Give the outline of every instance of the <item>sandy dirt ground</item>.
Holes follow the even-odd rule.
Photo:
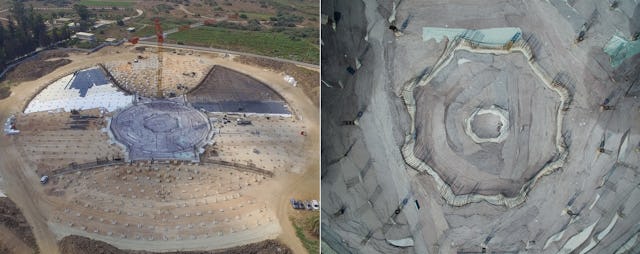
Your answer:
[[[154,97],[158,96],[158,87],[164,96],[185,94],[199,84],[211,68],[212,65],[208,58],[200,58],[198,53],[194,55],[193,51],[173,50],[165,49],[162,55],[162,82],[160,86],[157,78],[158,72],[158,54],[155,48],[138,53],[134,58],[123,58],[122,60],[105,62],[105,66],[121,87],[130,92],[147,97]]]
[[[499,252],[560,253],[613,253],[637,233],[639,194],[637,183],[638,145],[639,99],[627,92],[640,74],[637,55],[614,70],[602,48],[613,34],[627,38],[638,30],[634,26],[640,9],[634,1],[619,1],[621,7],[610,9],[605,1],[539,1],[515,2],[493,1],[402,1],[396,8],[396,26],[403,27],[402,36],[396,38],[389,28],[389,18],[394,12],[393,1],[377,1],[349,2],[331,1],[323,2],[322,13],[340,12],[342,17],[335,30],[323,25],[323,64],[322,78],[334,87],[323,89],[323,127],[322,147],[323,229],[324,242],[338,252],[369,253],[443,253],[492,251]],[[480,202],[457,207],[446,204],[432,176],[423,174],[405,164],[400,150],[411,125],[401,93],[405,84],[428,73],[443,53],[444,43],[422,40],[423,27],[482,29],[498,27],[519,27],[535,45],[535,59],[550,76],[560,75],[574,99],[564,116],[563,135],[567,141],[569,154],[565,165],[539,182],[522,205],[511,208]],[[550,154],[545,154],[547,128],[537,125],[558,108],[544,88],[535,90],[533,79],[513,75],[524,63],[511,59],[506,65],[494,56],[467,56],[459,67],[457,59],[450,64],[465,70],[436,80],[419,92],[423,114],[417,119],[421,125],[417,139],[423,141],[422,153],[427,163],[460,165],[462,169],[474,168],[485,174],[499,175],[498,181],[488,181],[500,187],[509,185],[500,182],[544,164]],[[503,103],[509,108],[511,129],[503,147],[469,143],[460,126],[470,109]],[[582,42],[576,44],[575,39],[583,22],[591,16],[595,8],[598,15]],[[499,169],[511,163],[518,150],[523,157],[526,150],[534,153],[518,160],[514,171]],[[388,240],[413,239],[413,246],[405,248],[394,247]],[[600,111],[600,106],[606,98],[616,110]],[[341,123],[355,119],[358,111],[364,112],[356,126]],[[476,191],[473,185],[459,185],[462,193]],[[363,65],[351,76],[346,67],[356,67],[356,59]],[[493,152],[480,156],[473,154],[483,149]],[[498,89],[500,81],[506,81],[507,89]],[[626,224],[614,219],[624,214]],[[484,69],[486,57],[493,58]],[[507,79],[496,75],[504,71]]]
[[[156,252],[126,250],[122,250],[103,242],[80,236],[67,236],[60,241],[60,248],[62,252],[72,254],[81,254],[90,252],[94,252],[108,254],[151,254]],[[237,247],[212,251],[191,251],[169,252],[162,252],[160,253],[177,254],[233,254],[237,253],[258,254],[276,253],[285,254],[289,254],[293,252],[286,246],[275,240],[266,240],[264,241]]]
[[[8,197],[0,197],[0,253],[34,253],[38,248],[30,226],[16,205]]]
[[[15,139],[16,148],[32,162],[36,169],[37,174],[43,175],[53,171],[53,170],[65,167],[72,163],[82,164],[102,160],[124,157],[124,152],[122,148],[114,144],[110,144],[108,135],[103,130],[71,130],[66,127],[50,130],[25,130],[20,136]],[[54,124],[46,125],[49,129]],[[36,124],[30,126],[38,128]]]
[[[18,254],[27,253],[33,253],[35,249],[33,249],[27,245],[10,230],[3,226],[0,226],[0,253],[14,253]]]
[[[0,159],[1,174],[4,179],[2,190],[14,199],[31,225],[39,247],[48,253],[59,253],[57,241],[66,235],[75,234],[101,240],[120,248],[131,249],[147,249],[152,245],[156,251],[168,250],[225,248],[271,238],[277,238],[292,249],[294,253],[306,253],[287,217],[292,210],[288,201],[292,196],[301,199],[318,199],[319,194],[317,180],[318,174],[319,114],[317,106],[302,91],[283,80],[284,75],[219,57],[214,55],[208,61],[241,71],[269,85],[285,98],[295,115],[291,118],[277,119],[256,118],[253,125],[244,129],[234,126],[221,129],[218,157],[252,162],[259,167],[264,160],[264,167],[275,172],[275,177],[263,179],[256,175],[209,165],[158,164],[150,165],[113,166],[80,173],[74,172],[53,177],[48,185],[40,186],[39,181],[38,160],[49,164],[40,166],[42,170],[49,170],[68,165],[69,161],[50,161],[48,156],[58,157],[58,153],[67,154],[69,160],[90,162],[96,160],[97,152],[109,147],[109,143],[99,130],[62,130],[55,127],[65,125],[65,113],[56,114],[52,125],[28,129],[25,135],[0,137],[0,142],[6,155]],[[4,120],[11,114],[19,115],[30,98],[42,87],[67,73],[100,63],[136,58],[137,54],[131,47],[107,48],[90,55],[72,54],[68,57],[72,62],[37,80],[25,82],[14,88],[11,96],[0,102],[0,115]],[[20,116],[39,125],[45,121],[34,116]],[[222,178],[237,183],[232,186],[220,186]],[[75,147],[61,144],[58,139],[64,139]],[[114,156],[120,151],[114,147]],[[299,135],[303,129],[306,135]],[[232,142],[239,144],[226,146]]]
[[[50,73],[59,67],[64,65],[70,63],[70,60],[64,58],[68,57],[68,52],[74,52],[71,50],[48,50],[40,53],[16,66],[14,69],[7,73],[3,79],[13,83],[36,79],[41,77]]]

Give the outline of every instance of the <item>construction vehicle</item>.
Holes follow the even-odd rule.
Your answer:
[[[615,108],[615,106],[606,105],[602,104],[604,105],[600,105],[600,110],[601,112],[609,110],[614,110]]]
[[[364,112],[360,111],[357,113],[357,115],[354,121],[353,121],[355,125],[358,125],[359,119],[362,117],[363,113]]]
[[[136,44],[139,42],[139,37],[132,37],[134,38],[130,38],[128,41],[133,44],[135,45]]]
[[[342,121],[342,125],[358,125],[358,122],[361,117],[362,117],[363,113],[362,111],[359,111],[357,114],[356,118],[354,120],[350,120]]]
[[[237,125],[251,125],[252,123],[251,121],[244,119],[242,119],[238,118],[237,121]]]

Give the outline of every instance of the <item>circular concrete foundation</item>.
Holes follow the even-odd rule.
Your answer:
[[[117,140],[128,148],[129,154],[129,160],[166,160],[171,159],[197,161],[198,157],[197,149],[204,145],[211,130],[211,127],[206,115],[201,112],[183,104],[167,100],[158,100],[132,106],[122,111],[113,118],[110,128]]]
[[[483,143],[488,142],[499,143],[505,140],[508,136],[509,120],[507,111],[496,106],[491,106],[490,108],[477,110],[466,119],[465,120],[465,132],[475,143]]]

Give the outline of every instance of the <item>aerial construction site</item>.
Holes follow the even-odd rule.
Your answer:
[[[134,45],[126,43],[120,46],[109,46],[90,54],[72,51],[61,54],[69,63],[44,76],[20,84],[12,89],[11,96],[0,101],[0,116],[6,120],[1,141],[3,154],[0,158],[0,194],[8,196],[20,208],[31,228],[40,253],[66,253],[57,243],[68,236],[91,238],[124,250],[177,251],[226,249],[271,239],[279,240],[278,249],[299,253],[304,250],[290,221],[289,198],[318,199],[318,104],[307,94],[313,87],[309,81],[295,80],[296,75],[262,64],[266,61],[232,54],[178,48]],[[7,245],[12,238],[2,237],[0,242],[21,254],[20,246]],[[289,64],[292,69],[298,68],[318,73],[316,69]],[[2,227],[7,236],[19,234]]]
[[[640,249],[640,75],[640,4],[633,0],[607,1],[470,1],[365,0],[361,1],[322,1],[322,116],[322,246],[325,253],[637,253]]]

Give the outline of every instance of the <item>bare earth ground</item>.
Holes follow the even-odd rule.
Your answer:
[[[267,59],[244,56],[239,56],[234,58],[234,60],[241,63],[260,66],[276,72],[282,72],[294,77],[305,93],[316,105],[319,105],[320,85],[319,87],[320,79],[317,70],[313,70],[309,69],[289,63],[285,63]]]
[[[163,65],[161,90],[167,96],[171,93],[178,95],[182,95],[197,86],[204,78],[206,74],[211,68],[210,57],[204,58],[200,58],[198,53],[194,56],[192,52],[187,55],[186,51],[176,50],[169,51],[165,50],[163,57]],[[122,88],[146,97],[156,97],[158,84],[157,79],[158,56],[154,48],[140,53],[134,58],[123,58],[118,61],[110,61],[105,63],[106,68]],[[181,84],[181,89],[177,89],[177,84]]]
[[[16,205],[16,204],[6,197],[0,197],[0,253],[34,253],[38,248],[36,241],[32,232],[29,224]]]
[[[293,87],[284,81],[283,75],[218,57],[208,59],[213,62],[248,74],[269,85],[284,97],[294,112],[295,117],[281,120],[251,119],[256,123],[248,128],[232,130],[237,126],[221,128],[218,159],[228,156],[242,162],[250,161],[275,172],[275,176],[255,185],[241,179],[242,173],[235,178],[236,186],[220,190],[215,177],[236,177],[198,166],[173,165],[159,172],[151,166],[137,165],[130,169],[122,168],[116,171],[104,168],[81,174],[72,173],[53,177],[49,185],[41,186],[38,182],[40,173],[69,165],[69,161],[52,161],[46,159],[66,153],[69,160],[84,162],[95,161],[100,151],[105,149],[100,144],[109,144],[106,137],[88,135],[93,131],[98,136],[99,130],[63,130],[70,133],[61,136],[60,129],[53,126],[65,126],[67,115],[55,113],[51,126],[46,126],[45,121],[35,116],[18,116],[33,122],[36,127],[26,128],[26,135],[0,137],[4,155],[0,159],[0,172],[4,178],[3,191],[14,199],[31,225],[39,247],[47,253],[61,253],[56,242],[65,236],[74,234],[96,238],[123,249],[147,249],[152,245],[155,251],[224,248],[250,243],[232,240],[233,234],[244,235],[249,239],[277,238],[292,249],[294,253],[305,253],[288,219],[290,211],[289,198],[317,199],[319,194],[316,180],[318,176],[318,106],[307,97],[301,89]],[[9,114],[19,114],[31,97],[43,86],[69,72],[100,63],[122,59],[134,59],[137,53],[125,47],[115,48],[108,47],[91,55],[72,54],[68,57],[72,62],[37,80],[25,82],[14,88],[12,96],[0,102],[0,118],[6,119]],[[209,179],[218,190],[207,190],[207,184],[192,188],[200,179]],[[278,137],[296,141],[285,150],[278,150],[286,141],[277,142]],[[60,142],[50,137],[68,139],[75,147],[60,147]],[[234,136],[245,139],[237,145],[225,145],[225,137],[230,138],[228,144],[236,140]],[[171,193],[157,192],[164,183]],[[276,132],[272,129],[283,127],[291,130]],[[115,203],[118,199],[127,202],[125,206]],[[251,133],[262,133],[259,137],[251,138]],[[271,125],[282,120],[282,127]],[[203,230],[209,227],[221,229],[214,231]],[[269,158],[261,165],[260,157]],[[253,153],[254,148],[261,150],[260,154]],[[165,197],[166,201],[158,200],[158,195]],[[305,137],[299,134],[302,129],[306,132]],[[38,160],[49,164],[39,166]],[[273,139],[268,145],[260,143]],[[179,235],[170,232],[187,232]],[[25,152],[33,154],[24,157]],[[246,148],[243,144],[252,144]]]
[[[153,254],[158,252],[122,250],[101,241],[94,240],[85,237],[72,235],[64,238],[59,243],[61,252],[71,254],[95,253],[112,254]],[[238,253],[259,254],[276,253],[289,254],[293,252],[290,249],[276,240],[266,240],[264,241],[227,249],[212,251],[197,251],[163,252],[161,253],[176,254],[233,254]]]
[[[45,51],[28,60],[23,62],[17,66],[11,71],[7,73],[3,80],[14,83],[32,80],[39,78],[50,73],[59,67],[70,63],[70,60],[64,58],[68,56],[68,50],[51,50],[49,51]]]

